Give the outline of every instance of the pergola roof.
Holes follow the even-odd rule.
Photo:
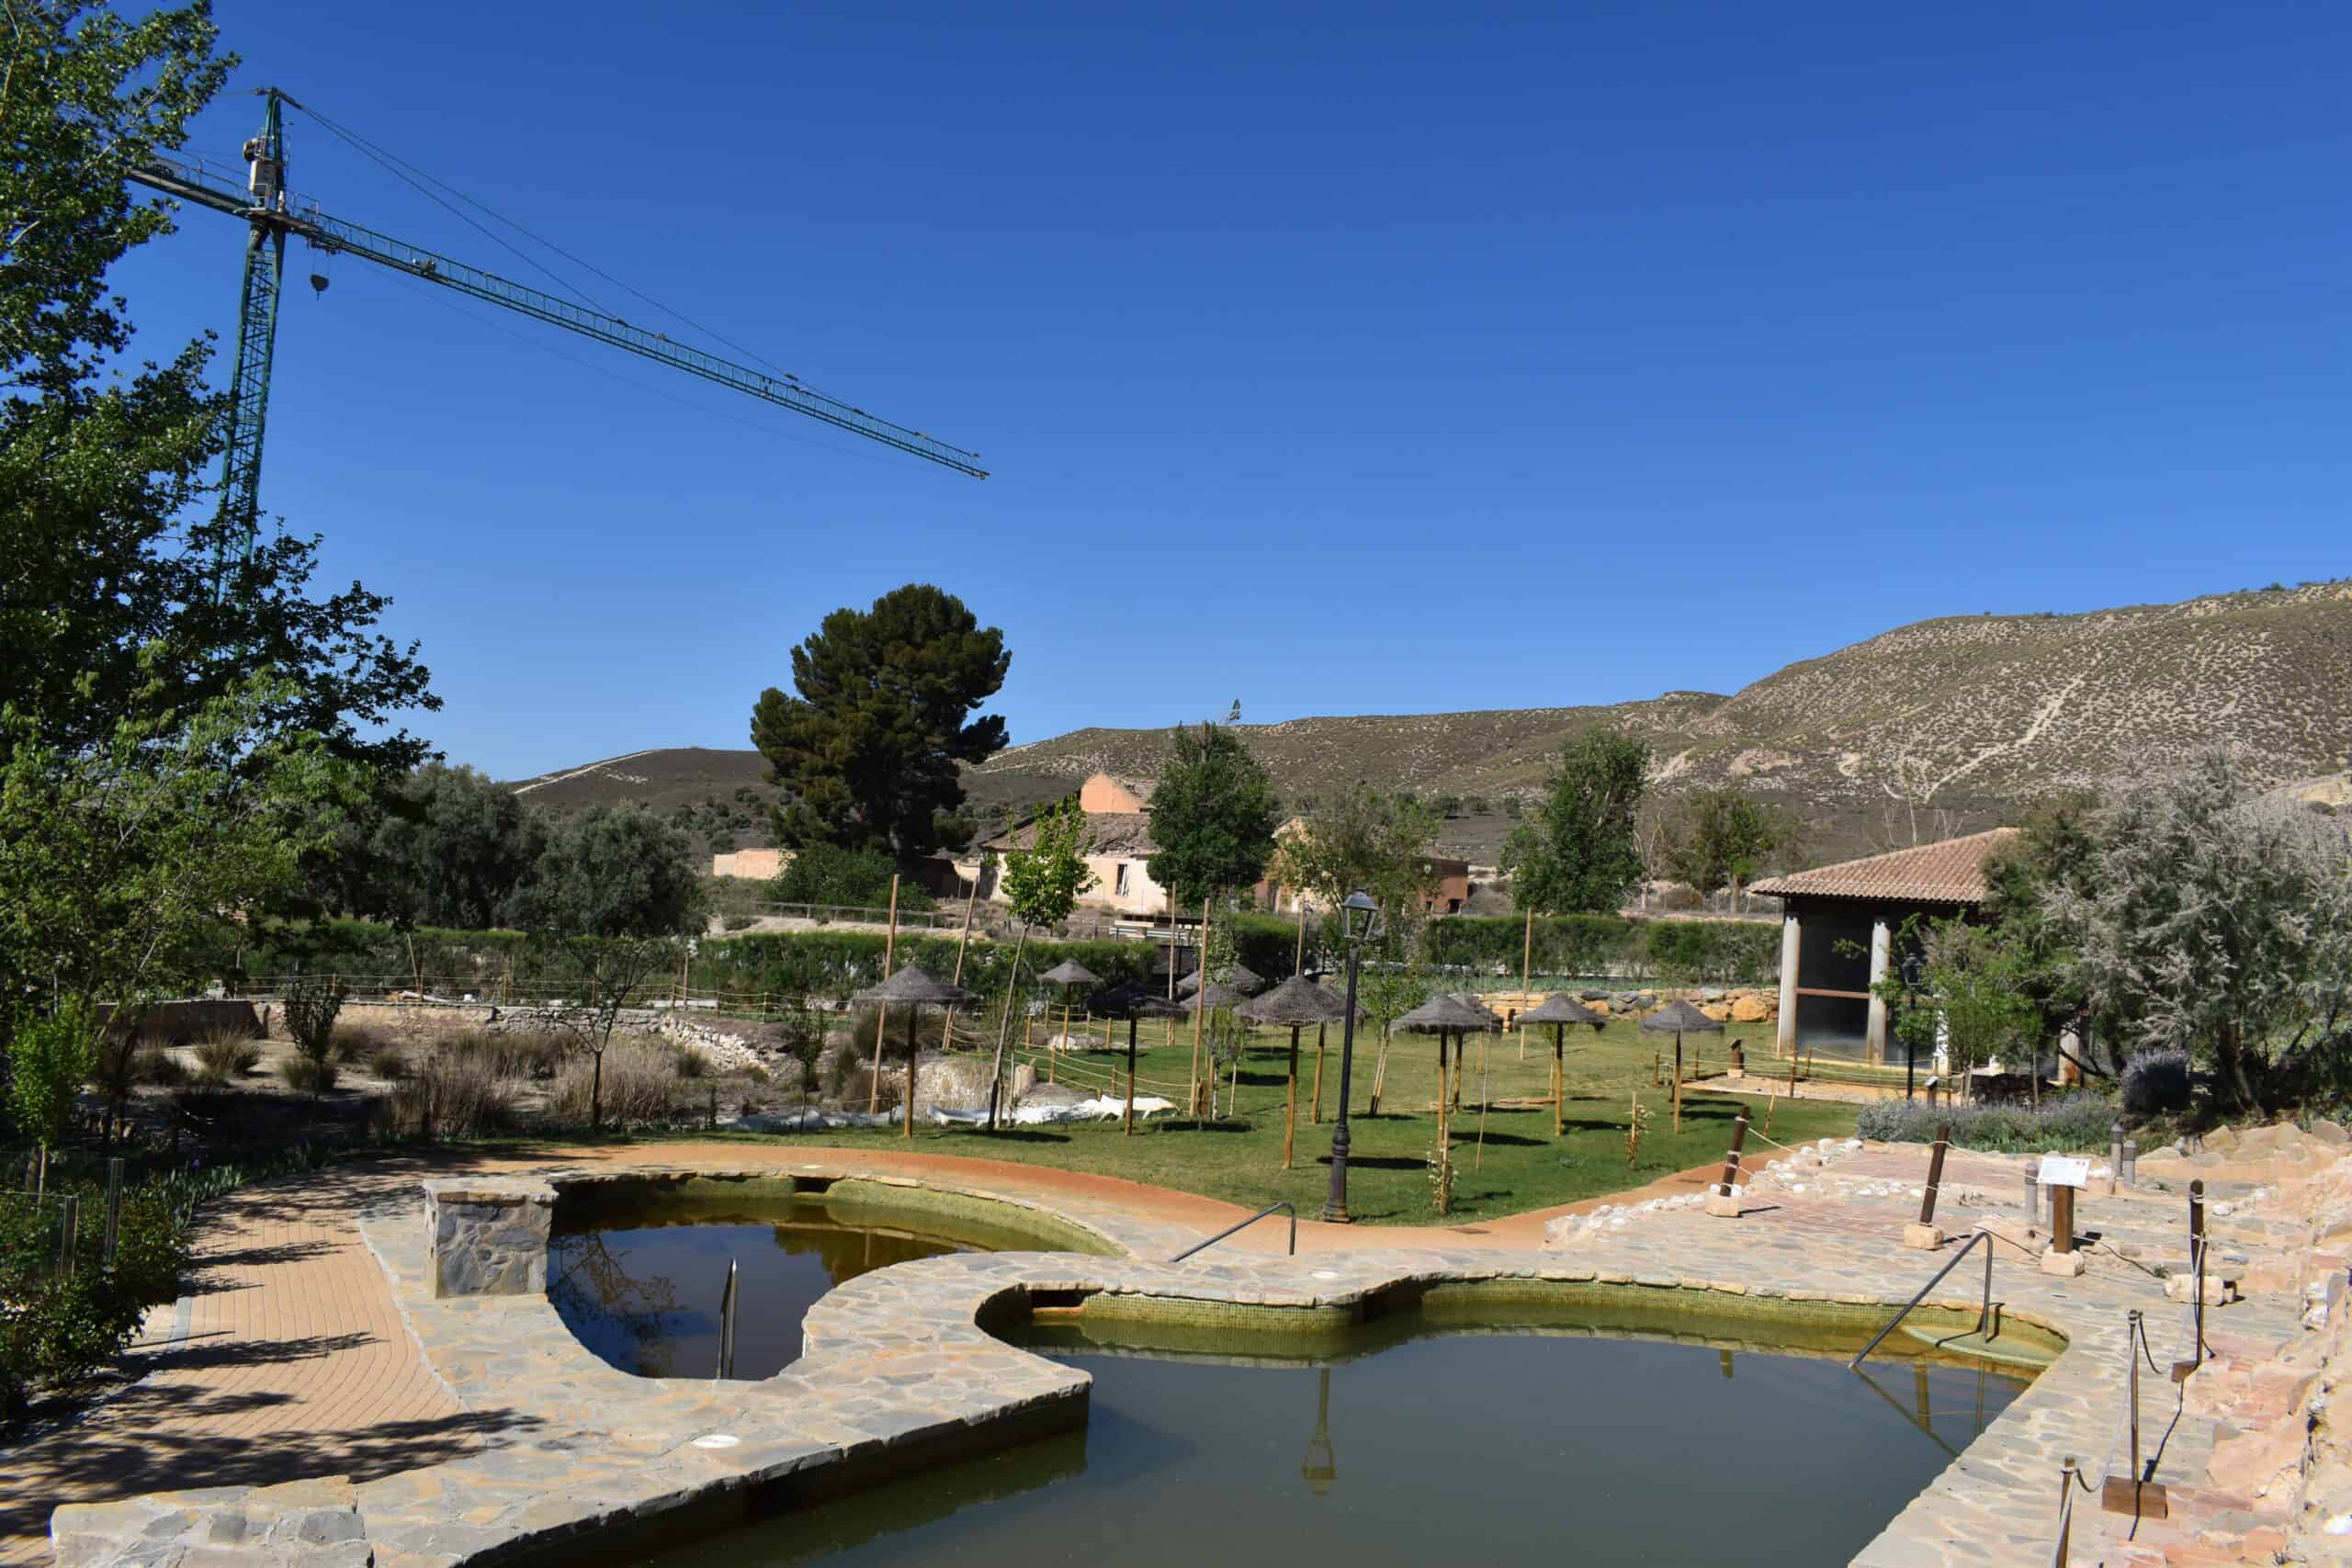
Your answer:
[[[2018,840],[2018,829],[2002,828],[1760,881],[1749,887],[1752,894],[1781,897],[1827,897],[1972,907],[1983,903],[1988,893],[1984,873],[1988,859]]]
[[[974,993],[963,987],[941,981],[913,963],[908,963],[883,982],[857,992],[853,999],[861,1004],[886,1003],[903,1005],[934,1005],[953,1007],[975,1000]]]
[[[1607,1020],[1565,992],[1555,993],[1537,1008],[1517,1015],[1521,1023],[1603,1025]]]
[[[1638,1028],[1644,1031],[1681,1033],[1685,1032],[1723,1032],[1724,1025],[1684,1000],[1676,999],[1642,1019]]]
[[[1428,1033],[1467,1032],[1492,1032],[1498,1028],[1499,1021],[1483,1010],[1467,1006],[1453,996],[1439,995],[1397,1020],[1392,1027],[1411,1032]]]
[[[1345,1016],[1346,1003],[1342,998],[1302,975],[1284,981],[1262,996],[1251,999],[1237,1010],[1240,1017],[1251,1022],[1275,1025],[1323,1023],[1340,1021]]]

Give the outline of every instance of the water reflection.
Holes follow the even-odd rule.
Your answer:
[[[1310,1493],[1317,1496],[1328,1495],[1339,1480],[1336,1455],[1329,1431],[1329,1413],[1331,1371],[1326,1367],[1318,1369],[1317,1407],[1314,1432],[1308,1442],[1301,1473]]]
[[[618,1216],[560,1230],[550,1243],[548,1300],[577,1338],[608,1364],[640,1376],[709,1378],[718,1371],[720,1302],[730,1261],[741,1268],[735,1372],[744,1380],[768,1377],[800,1356],[802,1317],[815,1300],[840,1283],[892,1264],[972,1248],[966,1243],[883,1226],[842,1224],[812,1206],[780,1221],[769,1215],[696,1215],[692,1223],[662,1224]]]

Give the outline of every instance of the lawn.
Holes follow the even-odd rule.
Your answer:
[[[1681,1131],[1673,1131],[1668,1089],[1652,1085],[1652,1064],[1661,1041],[1623,1021],[1596,1033],[1585,1030],[1568,1041],[1565,1132],[1555,1142],[1550,1106],[1489,1111],[1480,1152],[1480,1040],[1472,1037],[1463,1105],[1452,1120],[1456,1174],[1453,1220],[1487,1218],[1609,1194],[1723,1157],[1738,1108],[1748,1103],[1761,1131],[1762,1103],[1686,1089]],[[1008,1160],[1136,1179],[1254,1207],[1289,1199],[1308,1217],[1320,1209],[1328,1185],[1328,1155],[1339,1072],[1338,1029],[1331,1030],[1326,1060],[1323,1124],[1309,1124],[1315,1036],[1303,1038],[1295,1168],[1282,1169],[1287,1030],[1259,1030],[1240,1064],[1238,1113],[1199,1123],[1157,1116],[1128,1138],[1115,1122],[985,1131],[918,1126],[911,1145],[924,1153]],[[1436,1040],[1401,1034],[1391,1046],[1384,1102],[1377,1116],[1366,1113],[1378,1041],[1358,1036],[1349,1205],[1359,1222],[1419,1224],[1436,1219],[1427,1161],[1435,1145]],[[1548,1095],[1551,1048],[1548,1034],[1529,1039],[1523,1065],[1515,1035],[1486,1037],[1487,1089],[1494,1100]],[[1857,1109],[1845,1103],[1781,1100],[1773,1112],[1772,1136],[1781,1142],[1852,1134]],[[1179,1024],[1174,1046],[1162,1043],[1140,1052],[1137,1072],[1146,1094],[1161,1082],[1177,1100],[1191,1061],[1189,1024]],[[1057,1080],[1086,1090],[1108,1085],[1125,1071],[1125,1051],[1069,1054],[1057,1066]],[[899,1131],[842,1131],[794,1141],[849,1147],[907,1148]],[[1637,1157],[1629,1167],[1624,1135],[1634,1094],[1652,1114]],[[1724,1035],[1687,1042],[1711,1071],[1728,1056]],[[1770,1040],[1759,1028],[1747,1043],[1759,1067],[1769,1058]],[[1751,1139],[1755,1158],[1776,1151]],[[1670,1066],[1672,1036],[1662,1046]]]

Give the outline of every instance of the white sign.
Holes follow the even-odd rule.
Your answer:
[[[2085,1189],[2088,1185],[2090,1160],[2086,1157],[2066,1157],[2044,1156],[2041,1164],[2039,1179],[2041,1185]]]

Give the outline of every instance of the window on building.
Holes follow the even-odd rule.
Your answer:
[[[1130,888],[1130,863],[1122,862],[1117,863],[1114,874],[1114,895],[1123,897],[1128,895]]]

